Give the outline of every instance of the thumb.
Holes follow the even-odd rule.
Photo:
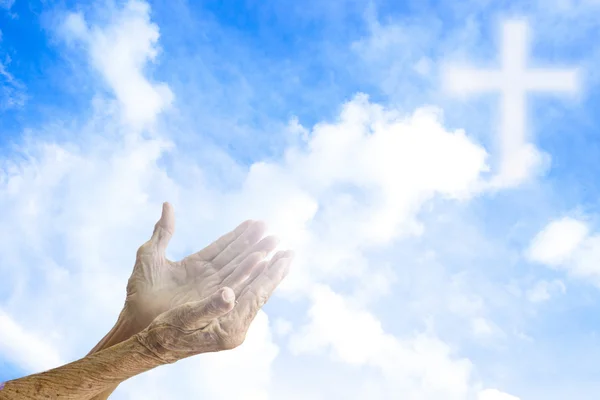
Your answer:
[[[150,241],[157,251],[164,256],[169,242],[175,230],[175,219],[173,206],[169,202],[164,202],[163,204],[161,217],[155,225],[152,237]]]
[[[200,301],[187,303],[181,306],[178,318],[187,329],[198,329],[203,328],[213,320],[223,316],[233,309],[235,302],[235,294],[231,288],[225,287],[206,298]]]

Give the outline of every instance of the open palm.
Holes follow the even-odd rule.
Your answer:
[[[175,219],[173,207],[168,203],[164,203],[161,218],[156,224],[151,239],[139,248],[133,272],[128,282],[126,302],[124,310],[129,321],[135,324],[138,329],[144,329],[160,314],[182,304],[207,298],[224,286],[232,288],[237,298],[243,288],[242,283],[259,275],[267,264],[263,259],[277,247],[277,239],[271,236],[261,239],[266,230],[265,224],[259,221],[246,221],[202,250],[176,262],[165,259],[166,248],[175,230]]]

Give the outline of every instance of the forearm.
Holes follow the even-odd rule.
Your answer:
[[[136,328],[134,324],[126,321],[126,320],[121,313],[116,324],[109,332],[88,354],[89,355],[93,354],[125,341],[141,331],[142,327]],[[119,383],[115,383],[96,395],[90,398],[90,400],[106,400],[116,389]]]
[[[162,364],[152,353],[137,340],[135,336],[123,342],[61,367],[15,380],[6,382],[4,387],[0,392],[0,400],[49,399],[76,400],[88,400],[101,393],[136,375],[149,370]]]

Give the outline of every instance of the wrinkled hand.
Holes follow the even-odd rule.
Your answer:
[[[180,305],[158,316],[148,328],[136,335],[136,339],[163,363],[172,363],[197,354],[232,349],[242,344],[246,336],[247,331],[256,314],[267,301],[275,289],[287,274],[294,254],[290,251],[276,253],[269,263],[263,261],[256,265],[249,278],[245,281],[236,301],[236,294],[230,287],[224,287],[205,299]]]
[[[266,229],[265,224],[259,221],[246,221],[202,250],[176,262],[165,259],[166,248],[175,230],[175,220],[173,207],[168,203],[164,203],[161,218],[156,224],[151,239],[139,248],[134,269],[127,286],[127,297],[121,317],[138,332],[147,327],[155,318],[164,312],[186,303],[203,300],[213,294],[220,288],[227,286],[238,296],[243,290],[242,283],[266,256],[275,249],[278,243],[276,237],[270,236],[260,240]]]

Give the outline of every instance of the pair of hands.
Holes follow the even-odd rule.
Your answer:
[[[163,363],[170,363],[201,353],[232,349],[242,344],[251,323],[259,311],[288,272],[293,256],[292,251],[279,251],[269,260],[264,259],[277,247],[278,240],[272,236],[262,238],[266,230],[265,224],[259,221],[246,221],[202,250],[176,262],[167,260],[165,256],[166,249],[175,229],[174,208],[168,203],[164,203],[161,217],[155,226],[151,239],[139,248],[134,269],[127,286],[127,297],[121,317],[137,331],[136,339],[147,348]]]

